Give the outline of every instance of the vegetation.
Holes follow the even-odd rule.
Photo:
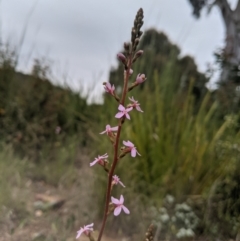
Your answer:
[[[132,78],[134,80],[140,69],[146,72],[147,81],[137,94],[144,115],[134,116],[123,134],[135,143],[142,157],[135,160],[124,160],[117,171],[123,182],[129,183],[127,194],[132,202],[128,207],[139,211],[138,216],[131,217],[126,221],[113,222],[113,227],[120,232],[119,225],[131,236],[152,218],[149,211],[153,207],[157,209],[163,205],[167,194],[173,195],[177,202],[190,202],[200,221],[194,232],[199,236],[229,238],[236,237],[239,229],[239,215],[240,206],[238,198],[239,188],[239,166],[240,148],[239,115],[238,108],[226,108],[229,98],[220,94],[221,89],[212,93],[207,90],[205,86],[207,79],[203,74],[199,73],[193,59],[189,57],[179,58],[180,48],[171,44],[165,34],[150,29],[144,36],[141,48],[145,49],[144,58],[137,63]],[[110,102],[107,95],[104,96],[104,106],[88,105],[86,99],[68,89],[53,85],[46,76],[39,62],[36,62],[31,75],[26,75],[15,71],[16,58],[13,52],[2,49],[0,65],[0,186],[0,205],[21,214],[18,219],[28,218],[32,210],[27,209],[27,187],[29,180],[34,183],[44,183],[57,189],[68,188],[69,197],[76,201],[69,206],[71,219],[60,223],[53,222],[52,230],[63,232],[60,225],[66,225],[69,235],[78,225],[75,210],[82,201],[79,186],[86,186],[88,193],[94,186],[94,178],[90,176],[91,182],[87,185],[86,178],[87,166],[96,153],[102,153],[109,144],[108,139],[100,140],[98,133],[105,129],[106,124],[115,122],[114,117],[116,111],[117,103]],[[97,201],[94,207],[88,207],[98,213],[97,203],[101,202],[102,188],[98,185],[91,199]],[[110,81],[118,87],[122,71],[119,67],[110,73]],[[81,217],[88,220],[88,216],[84,212]],[[70,192],[74,188],[75,195]],[[103,108],[104,115],[100,114]],[[140,218],[145,220],[139,223]],[[57,220],[59,216],[53,216]],[[86,200],[90,204],[91,200]]]

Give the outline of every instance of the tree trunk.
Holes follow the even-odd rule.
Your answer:
[[[225,40],[226,42],[223,54],[224,63],[221,75],[220,81],[224,83],[231,81],[232,75],[231,73],[233,68],[240,71],[240,16],[240,0],[238,2],[237,6],[235,10],[231,10],[229,4],[226,0],[216,0],[216,4],[220,9],[225,26],[226,36]]]

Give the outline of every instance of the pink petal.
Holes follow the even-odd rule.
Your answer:
[[[131,142],[129,141],[125,142],[127,141],[123,141],[123,144],[126,146],[130,147],[134,147],[134,144]]]
[[[111,130],[114,131],[118,131],[118,126],[114,127],[112,127]]]
[[[120,200],[119,200],[122,205],[124,202],[124,198],[122,194],[120,197]]]
[[[128,113],[125,114],[126,118],[130,120],[130,117]]]
[[[129,209],[124,206],[122,206],[123,211],[127,214],[130,214],[130,211],[128,210]]]
[[[97,158],[96,160],[90,163],[90,167],[96,164],[96,162],[97,164],[99,160]]]
[[[123,143],[125,146],[129,146],[128,141],[123,141]]]
[[[110,129],[112,127],[109,125],[110,124],[106,125],[106,130]]]
[[[120,214],[121,210],[121,206],[119,206],[115,208],[114,211],[114,215],[117,216]]]
[[[139,112],[143,112],[140,107],[141,106],[136,106],[136,108]]]
[[[108,154],[106,152],[104,155],[98,157],[99,159],[102,158],[100,159],[104,159],[108,158]]]
[[[125,113],[119,112],[114,116],[117,118],[122,118],[124,114]]]
[[[125,185],[120,181],[119,180],[119,184],[125,188]]]
[[[118,110],[123,111],[125,110],[125,107],[124,106],[120,104],[118,108]]]
[[[95,223],[91,223],[91,224],[84,226],[87,228],[92,228],[94,224]]]
[[[131,152],[131,156],[134,157],[136,157],[136,151],[137,153],[136,148],[132,148]]]
[[[128,112],[130,112],[133,108],[134,107],[130,107],[125,110]]]
[[[106,87],[110,90],[111,89],[111,85],[108,81],[106,84]]]
[[[134,98],[132,97],[133,98],[129,97],[129,100],[133,102],[135,102]]]
[[[114,204],[119,205],[120,204],[119,200],[113,197],[111,197],[111,202]]]
[[[78,239],[80,237],[84,230],[81,228],[78,232],[77,230],[77,234],[76,239]]]
[[[103,134],[107,132],[106,130],[100,133],[98,134]]]

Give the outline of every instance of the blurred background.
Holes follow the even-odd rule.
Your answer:
[[[114,196],[125,195],[125,205],[132,211],[130,216],[109,217],[104,240],[131,240],[143,239],[148,225],[153,222],[156,226],[156,240],[240,240],[240,173],[239,169],[240,149],[239,113],[240,99],[240,0],[186,0],[92,1],[21,0],[1,0],[0,5],[0,212],[0,240],[68,240],[75,240],[75,235],[80,226],[94,222],[97,236],[102,219],[107,175],[99,166],[89,167],[89,163],[98,155],[109,153],[109,162],[114,155],[108,137],[97,134],[105,129],[106,124],[116,125],[117,102],[104,92],[102,82],[108,81],[120,91],[123,80],[123,67],[116,59],[116,54],[123,51],[123,43],[130,40],[134,17],[141,6],[144,11],[144,33],[139,46],[145,53],[133,66],[134,72],[130,81],[134,82],[138,73],[146,73],[147,81],[131,93],[140,103],[144,113],[133,113],[123,129],[122,139],[133,141],[142,156],[134,159],[126,156],[119,164],[117,171],[126,188],[117,187],[114,191]]]

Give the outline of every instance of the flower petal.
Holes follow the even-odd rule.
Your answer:
[[[129,146],[129,145],[128,141],[123,141],[123,143],[125,146]]]
[[[82,227],[78,232],[77,230],[77,234],[76,239],[78,239],[80,237],[84,230],[83,229]]]
[[[134,107],[130,107],[125,110],[128,112],[130,112],[133,108]]]
[[[125,114],[126,118],[130,120],[130,117],[128,113]]]
[[[135,101],[132,95],[132,99],[130,96],[129,99],[130,101],[134,102]]]
[[[119,205],[120,204],[119,200],[113,197],[111,197],[111,202],[114,204]]]
[[[125,110],[125,107],[124,106],[120,104],[118,108],[118,110],[123,111]]]
[[[99,134],[103,134],[107,132],[106,130],[104,131],[99,133]]]
[[[136,157],[136,151],[137,153],[136,148],[132,148],[131,152],[131,156],[134,157]]]
[[[117,118],[122,118],[124,114],[125,113],[119,112],[114,116]]]
[[[104,159],[108,158],[108,154],[107,153],[103,154],[105,155],[99,156],[99,158]]]
[[[122,205],[124,202],[124,198],[122,194],[120,197],[120,200],[119,200]]]
[[[136,106],[136,110],[140,111],[138,112],[143,112],[140,107],[141,106]]]
[[[85,226],[87,228],[92,228],[94,224],[95,223],[92,223]]]
[[[114,131],[118,131],[118,126],[114,127],[111,127],[111,130]]]
[[[126,214],[130,214],[130,210],[129,212],[128,208],[126,208],[123,204],[122,208],[123,210]]]
[[[122,208],[123,207],[119,206],[115,208],[114,211],[114,215],[117,216],[120,214]]]
[[[125,188],[125,185],[119,180],[118,182],[121,186]]]
[[[128,141],[123,144],[125,145],[132,148],[134,147],[134,144],[128,140]]]
[[[109,89],[111,89],[111,85],[108,81],[106,84],[106,87]]]
[[[98,159],[94,160],[94,161],[90,163],[90,167],[91,167],[97,163],[98,163],[99,160]]]

